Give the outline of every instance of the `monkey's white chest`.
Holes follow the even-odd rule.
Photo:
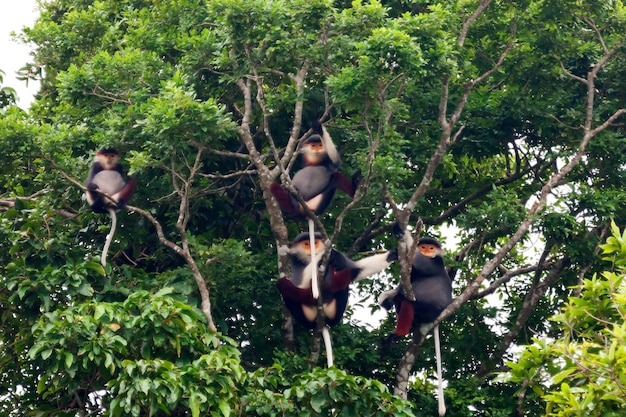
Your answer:
[[[125,184],[126,184],[122,176],[119,172],[111,170],[104,170],[97,173],[94,177],[92,182],[98,186],[98,190],[110,196],[112,196],[124,188]]]

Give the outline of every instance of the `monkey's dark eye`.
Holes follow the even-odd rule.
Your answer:
[[[427,253],[436,252],[436,248],[434,245],[430,245],[422,244],[423,245],[419,245],[418,248],[422,253]]]

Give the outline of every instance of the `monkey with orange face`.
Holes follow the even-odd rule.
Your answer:
[[[109,213],[111,220],[111,231],[107,236],[101,257],[101,264],[106,267],[106,259],[109,246],[111,244],[116,228],[116,211],[125,207],[137,188],[137,181],[133,178],[126,180],[122,166],[119,161],[119,154],[114,148],[102,148],[97,151],[86,180],[86,188],[85,197],[91,209],[94,213]]]
[[[361,280],[382,271],[397,259],[397,250],[392,250],[382,253],[376,254],[354,261],[335,249],[331,249],[328,267],[321,283],[322,290],[321,295],[324,314],[327,326],[334,326],[340,322],[346,309],[349,295],[349,287],[351,283]],[[320,264],[314,265],[311,260],[311,242],[309,233],[300,233],[289,246],[288,253],[291,261],[292,273],[291,277],[280,278],[276,284],[283,298],[285,305],[297,322],[307,328],[316,328],[317,303],[312,294],[312,276],[313,268],[318,268]],[[320,233],[315,233],[313,240],[316,252],[322,254],[326,250]],[[317,258],[318,263],[322,260]]]
[[[300,149],[303,156],[304,167],[297,172],[292,180],[292,184],[305,202],[308,208],[317,215],[322,214],[330,204],[337,189],[353,197],[361,177],[360,170],[350,179],[346,178],[339,170],[341,163],[341,158],[329,134],[319,121],[314,121],[313,126],[314,134],[307,138]],[[305,212],[295,196],[278,183],[273,183],[269,188],[284,213],[300,219],[306,218]]]
[[[384,346],[389,346],[397,339],[408,334],[414,324],[428,324],[433,322],[452,301],[452,288],[451,281],[445,269],[443,258],[443,250],[441,244],[434,238],[422,238],[418,241],[416,254],[413,258],[410,279],[415,301],[411,301],[406,298],[399,287],[383,293],[379,298],[379,302],[383,307],[388,309],[394,304],[397,314],[397,321],[395,330],[388,336]],[[434,326],[433,330],[437,368],[438,386],[438,416],[444,416],[446,412],[443,387],[441,356],[438,326]],[[403,236],[408,248],[412,246],[413,240],[410,236]],[[420,328],[420,332],[424,333],[424,329]],[[405,233],[399,233],[401,237]]]
[[[421,324],[433,322],[439,315],[452,301],[452,288],[451,281],[445,269],[441,244],[434,238],[421,238],[418,242],[417,251],[413,259],[410,280],[416,301],[410,301],[403,295],[400,287],[382,294],[379,301],[382,306],[388,309],[393,305],[398,313],[396,328],[388,337],[387,344],[391,344],[397,339],[408,334],[414,321]]]

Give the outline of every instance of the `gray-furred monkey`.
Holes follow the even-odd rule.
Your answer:
[[[92,211],[96,213],[109,213],[112,223],[110,232],[107,236],[101,257],[101,264],[106,267],[106,259],[109,247],[116,229],[116,210],[123,208],[135,192],[137,187],[136,181],[133,177],[127,181],[124,177],[123,169],[119,161],[119,154],[114,148],[101,148],[96,154],[86,181],[86,199]]]
[[[87,201],[92,211],[98,213],[104,213],[108,212],[108,208],[114,208],[119,209],[123,208],[130,199],[136,190],[136,180],[132,178],[127,181],[125,180],[123,169],[119,161],[119,154],[114,148],[101,148],[96,154],[86,181],[86,185],[87,189],[86,196]],[[114,203],[99,193],[103,193],[112,198],[117,203]]]
[[[397,259],[397,250],[391,250],[380,254],[376,254],[356,261],[352,261],[339,251],[331,249],[328,267],[325,272],[321,292],[327,326],[333,326],[339,323],[345,311],[349,295],[349,285],[353,282],[363,279],[382,271]],[[286,306],[296,320],[305,327],[311,329],[316,327],[317,304],[312,295],[311,282],[311,275],[313,267],[310,256],[311,250],[309,233],[300,233],[291,244],[288,252],[291,260],[292,274],[291,278],[282,278],[277,281],[277,285]],[[325,249],[320,232],[315,234],[315,253],[324,253]]]
[[[361,177],[361,172],[355,173],[350,181],[339,171],[341,161],[340,156],[329,134],[319,121],[315,121],[312,126],[315,133],[306,139],[301,149],[305,166],[296,173],[292,180],[292,184],[301,196],[310,210],[319,215],[326,209],[331,202],[337,188],[353,197]],[[284,213],[300,218],[304,218],[305,212],[295,197],[278,183],[274,183],[270,185],[270,190],[276,199]]]
[[[386,346],[390,345],[398,338],[407,335],[414,324],[431,324],[452,301],[452,284],[444,266],[442,245],[434,238],[422,238],[418,241],[416,254],[413,258],[410,279],[415,301],[411,301],[405,297],[400,287],[383,293],[379,299],[380,304],[387,309],[394,305],[397,313],[397,320],[396,329],[387,337]],[[438,326],[434,326],[433,330],[436,358],[438,382],[438,412],[440,416],[445,415],[446,410],[443,389],[441,357]],[[397,232],[405,241],[408,247],[412,247],[413,239],[409,236]]]
[[[388,309],[393,305],[397,312],[397,322],[396,329],[389,336],[387,344],[391,343],[396,339],[408,334],[414,321],[420,324],[432,323],[439,315],[452,301],[452,286],[444,265],[441,244],[435,239],[426,237],[419,239],[416,253],[413,259],[410,278],[415,300],[411,301],[403,295],[400,287],[382,294],[379,301],[382,306]]]

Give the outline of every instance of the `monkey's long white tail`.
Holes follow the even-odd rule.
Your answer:
[[[333,355],[331,339],[329,330],[325,325],[322,330],[322,334],[324,341],[326,353],[327,361],[327,365],[329,368],[333,366]]]
[[[314,300],[319,298],[318,270],[318,268],[315,250],[315,229],[313,219],[308,219],[309,229],[310,241],[311,259],[311,263],[312,269],[311,276],[312,293]]]
[[[116,228],[117,219],[116,218],[116,212],[112,207],[107,208],[111,218],[111,228],[109,233],[106,238],[104,247],[101,256],[101,263],[103,267],[106,267],[106,260],[109,248],[113,238]]]
[[[438,383],[438,413],[440,417],[444,416],[446,412],[445,402],[443,389],[442,366],[439,335],[438,325],[435,325],[433,331],[435,348],[436,358],[436,363]]]

